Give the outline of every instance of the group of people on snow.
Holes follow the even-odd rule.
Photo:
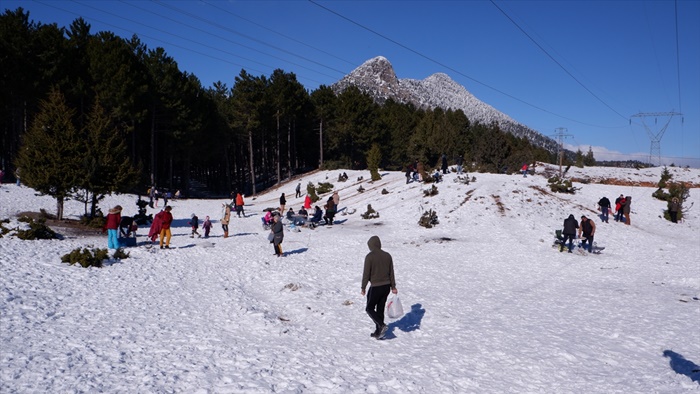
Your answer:
[[[593,252],[593,244],[596,227],[595,222],[584,215],[581,216],[581,224],[576,220],[573,214],[570,214],[568,218],[564,220],[563,229],[562,234],[563,238],[560,244],[560,252],[563,252],[568,241],[568,252],[572,253],[574,248],[573,241],[577,238],[582,239],[581,247],[589,252]]]
[[[581,247],[589,252],[593,252],[593,242],[596,229],[595,222],[585,215],[582,215],[580,224],[576,219],[572,213],[568,218],[564,220],[562,234],[563,237],[560,243],[560,251],[563,251],[567,244],[570,254],[573,250],[573,240],[577,238],[581,239]],[[630,224],[631,196],[624,196],[622,193],[615,201],[615,211],[614,220],[617,222],[623,222],[628,225]],[[598,202],[600,213],[600,218],[602,222],[609,223],[609,217],[612,206],[610,200],[606,197],[602,197]]]

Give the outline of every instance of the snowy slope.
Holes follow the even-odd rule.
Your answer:
[[[233,218],[230,238],[223,240],[219,222],[222,200],[184,200],[172,202],[175,224],[172,251],[129,247],[130,259],[108,262],[104,268],[85,269],[60,263],[60,256],[75,248],[90,245],[106,247],[105,235],[66,235],[66,240],[26,241],[6,236],[0,239],[0,393],[67,392],[140,392],[258,393],[277,392],[341,393],[355,392],[490,393],[516,392],[599,393],[699,392],[700,339],[697,331],[700,318],[700,189],[693,189],[688,204],[694,204],[685,221],[675,225],[660,218],[664,204],[652,198],[653,187],[584,184],[576,195],[550,194],[543,176],[472,174],[477,180],[469,185],[453,183],[454,174],[448,174],[435,197],[423,197],[423,184],[405,184],[403,173],[385,172],[381,181],[368,183],[368,172],[348,171],[349,182],[337,183],[337,172],[320,172],[300,179],[301,183],[331,181],[341,195],[340,208],[357,211],[351,215],[338,215],[335,226],[285,233],[284,258],[276,258],[259,221],[263,208],[276,206],[281,191],[288,194],[288,206],[298,209],[303,199],[293,199],[296,181],[246,201],[247,218]],[[374,326],[365,313],[359,286],[367,241],[374,234],[394,259],[399,293],[406,315],[391,322],[386,341],[368,337]],[[595,214],[596,203],[604,194],[612,200],[620,193],[633,196],[632,225],[597,222],[596,242],[607,247],[603,254],[583,256],[552,250],[553,233],[568,215]],[[55,210],[55,202],[25,187],[0,186],[0,218],[11,218],[10,228],[18,225],[15,214],[22,211]],[[572,168],[572,176],[606,177],[659,180],[661,169]],[[187,222],[192,213],[214,219],[213,238],[190,239]],[[135,196],[109,196],[101,205],[103,212],[119,202],[127,215],[136,213]],[[436,209],[441,223],[430,230],[416,225],[422,211]],[[700,170],[678,170],[675,179],[698,183]],[[83,210],[82,203],[68,201],[65,212],[75,219]],[[381,214],[378,220],[361,219],[368,203]],[[142,244],[148,229],[140,229]]]

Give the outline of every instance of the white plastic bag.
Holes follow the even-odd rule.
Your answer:
[[[400,300],[397,294],[388,302],[387,309],[387,313],[388,317],[393,319],[398,318],[404,315],[403,308]]]

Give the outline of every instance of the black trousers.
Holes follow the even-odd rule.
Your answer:
[[[366,311],[370,317],[374,322],[376,326],[376,330],[379,331],[384,324],[384,313],[386,301],[391,290],[391,287],[388,283],[387,285],[375,286],[371,286],[367,294],[367,302]]]

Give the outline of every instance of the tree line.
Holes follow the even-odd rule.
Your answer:
[[[523,163],[536,161],[555,162],[554,154],[500,130],[496,124],[482,124],[470,121],[461,110],[419,108],[389,100],[380,106],[368,95],[352,87],[339,94],[324,84],[311,92],[297,81],[295,74],[278,69],[268,76],[254,76],[242,69],[229,85],[220,81],[204,88],[196,75],[180,70],[176,61],[161,48],[150,49],[135,36],[125,40],[108,31],[92,33],[90,25],[80,17],[66,27],[31,21],[27,12],[20,8],[0,15],[0,161],[7,174],[20,167],[23,182],[61,200],[82,192],[94,215],[94,205],[104,194],[114,192],[144,192],[150,186],[190,193],[196,186],[213,195],[226,195],[235,190],[251,195],[298,174],[317,169],[366,168],[369,150],[378,147],[372,157],[382,168],[400,170],[416,160],[435,167],[443,153],[452,161],[462,155],[467,170],[494,172],[517,171]]]

